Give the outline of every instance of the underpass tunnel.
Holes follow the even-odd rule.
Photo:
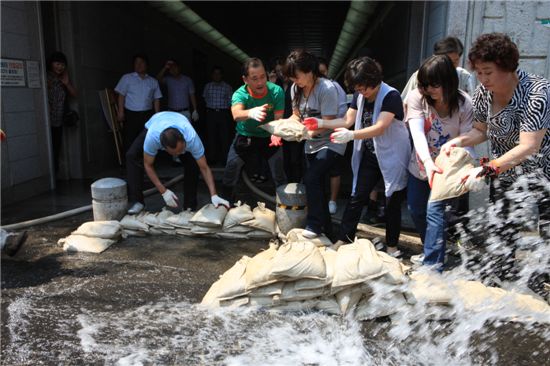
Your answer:
[[[343,84],[343,73],[348,62],[357,56],[371,56],[382,64],[385,81],[398,89],[402,89],[408,78],[431,52],[434,42],[448,35],[460,37],[465,45],[465,55],[473,38],[483,31],[497,30],[506,22],[506,13],[499,22],[487,23],[497,18],[484,15],[501,12],[511,6],[503,3],[426,1],[334,1],[322,2],[302,1],[284,2],[262,1],[250,2],[162,1],[140,2],[2,2],[2,59],[38,62],[42,78],[38,85],[14,88],[2,87],[2,128],[8,135],[8,140],[2,144],[2,189],[3,203],[12,203],[55,188],[56,179],[97,179],[111,169],[119,168],[113,138],[102,112],[98,91],[107,88],[114,88],[122,75],[133,71],[132,56],[144,52],[149,58],[148,74],[154,78],[170,57],[177,59],[184,75],[191,77],[195,86],[200,115],[204,115],[203,86],[210,81],[211,67],[218,65],[224,67],[224,80],[236,90],[242,83],[240,68],[242,61],[248,57],[259,57],[269,66],[274,58],[287,56],[292,49],[303,48],[330,61],[330,76]],[[59,173],[54,173],[49,130],[45,81],[45,57],[57,49],[67,55],[70,78],[79,91],[71,107],[79,113],[80,120],[77,126],[65,129]],[[523,60],[547,74],[548,62],[534,56]],[[527,6],[534,19],[544,8],[537,2]],[[161,101],[161,109],[166,108],[166,96]],[[466,66],[463,55],[460,66]]]

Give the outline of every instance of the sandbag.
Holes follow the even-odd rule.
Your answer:
[[[376,295],[372,294],[364,294],[363,296],[357,305],[355,311],[354,316],[356,320],[369,320],[385,316],[388,316],[398,312],[402,312],[407,305],[405,298],[402,293],[395,291],[385,293]]]
[[[206,227],[215,227],[220,228],[228,211],[226,207],[222,205],[216,208],[213,204],[207,204],[198,211],[189,221],[194,224]]]
[[[361,286],[353,286],[344,289],[335,294],[336,300],[340,308],[341,314],[345,315],[349,313],[353,312],[359,301],[363,295],[361,291]]]
[[[378,254],[373,244],[368,239],[358,239],[353,243],[340,246],[337,252],[334,269],[334,276],[332,286],[336,290],[341,287],[359,283],[374,278],[380,277],[388,272]]]
[[[238,201],[235,205],[235,207],[230,209],[224,219],[223,224],[224,231],[235,226],[240,224],[246,221],[252,220],[254,219],[254,215],[249,205],[245,204],[241,204],[241,201]]]
[[[270,233],[266,231],[260,230],[253,230],[247,233],[247,238],[250,239],[269,239],[273,238],[273,234]]]
[[[245,233],[232,233],[218,232],[214,234],[213,234],[215,238],[234,240],[241,240],[248,239],[247,234]]]
[[[317,299],[315,306],[315,309],[329,314],[340,315],[342,314],[341,309],[339,305],[334,296],[328,296]]]
[[[149,233],[152,235],[162,235],[164,234],[162,230],[160,228],[154,227],[150,227],[149,229]]]
[[[136,215],[125,215],[121,221],[120,222],[121,226],[125,229],[131,230],[142,231],[146,232],[149,231],[149,226],[136,217]]]
[[[201,304],[209,306],[219,306],[219,301],[224,300],[231,299],[247,295],[249,292],[246,288],[245,274],[247,266],[251,258],[244,255],[240,260],[236,262],[234,266],[221,275],[219,280],[213,284],[203,298]]]
[[[93,253],[101,253],[114,243],[116,242],[115,240],[84,236],[85,235],[74,235],[74,234],[59,240],[57,244],[63,244],[63,250],[68,251],[88,252]]]
[[[278,306],[284,304],[277,296],[267,296],[259,297],[261,296],[258,296],[254,297],[249,297],[249,301],[248,306],[253,307],[269,307]]]
[[[295,301],[308,300],[323,296],[328,294],[329,290],[325,287],[312,289],[302,290],[298,291],[295,287],[295,282],[285,282],[280,295],[280,299],[284,301]]]
[[[192,236],[194,235],[191,231],[190,229],[186,229],[180,228],[175,230],[176,231],[176,235],[187,236]]]
[[[273,259],[272,268],[273,275],[280,278],[297,279],[305,278],[322,279],[326,279],[326,270],[323,257],[316,246],[310,242],[305,241],[303,242],[289,242],[281,246]]]
[[[188,221],[196,214],[189,209],[188,210],[180,212],[179,214],[173,215],[165,219],[165,223],[174,227],[179,228],[192,229],[192,224]]]
[[[461,182],[462,178],[468,174],[469,170],[474,167],[474,160],[467,151],[465,148],[456,147],[451,150],[449,157],[444,153],[439,154],[435,161],[436,165],[444,171],[440,174],[434,174],[430,197],[429,201],[438,201],[452,198],[460,196],[466,193],[467,190]]]
[[[223,231],[227,233],[248,233],[255,230],[252,228],[247,226],[237,225],[236,225],[229,228],[223,228]]]
[[[272,263],[274,257],[277,253],[277,245],[273,244],[270,244],[269,248],[259,253],[249,260],[247,266],[245,276],[245,286],[247,290],[249,290],[276,282],[277,282],[277,278],[272,274]]]
[[[170,229],[173,227],[163,222],[163,219],[164,215],[160,216],[158,216],[162,213],[145,213],[138,218],[148,225],[153,228],[160,229]]]
[[[303,301],[296,301],[282,302],[278,305],[275,306],[270,309],[271,311],[290,312],[303,312],[312,311],[317,305],[318,301],[314,300],[305,300]]]
[[[219,300],[219,306],[222,307],[235,308],[248,305],[250,301],[249,297],[245,296],[241,297],[224,300]]]
[[[289,231],[286,236],[286,241],[296,242],[297,241],[309,241],[313,243],[319,247],[331,246],[332,242],[323,233],[315,238],[311,239],[306,238],[301,235],[304,229],[298,228],[294,228]]]
[[[143,237],[147,236],[147,233],[143,231],[139,231],[135,230],[124,229],[122,232],[122,236],[123,238],[134,237]]]
[[[270,296],[281,295],[284,284],[284,282],[276,282],[268,285],[255,288],[250,292],[249,296],[252,297],[263,297]]]
[[[197,225],[196,225],[192,227],[191,232],[192,234],[199,235],[204,235],[215,234],[219,232],[221,228],[219,227],[209,227]]]
[[[278,136],[282,138],[286,141],[300,141],[307,138],[307,128],[303,124],[296,120],[292,118],[289,119],[277,120],[260,125],[259,127],[267,131],[273,135]]]
[[[111,221],[93,221],[84,223],[77,228],[78,229],[71,233],[74,235],[82,235],[90,237],[95,237],[100,238],[117,240],[121,236],[122,232],[122,227],[119,221],[113,220]]]
[[[410,275],[410,280],[408,284],[408,288],[405,294],[407,301],[412,304],[418,303],[439,304],[448,304],[452,298],[452,293],[449,289],[449,285],[445,279],[437,272],[428,269],[426,272],[415,272]]]
[[[377,253],[384,265],[388,272],[382,277],[386,282],[390,284],[397,285],[404,283],[405,279],[405,275],[404,266],[399,259],[395,258],[384,252],[378,251]]]
[[[265,207],[265,203],[258,202],[258,206],[253,210],[254,219],[243,222],[241,225],[252,227],[261,230],[271,233],[274,236],[276,232],[276,216],[275,212]]]
[[[319,250],[322,256],[325,263],[326,279],[326,283],[332,284],[334,278],[336,259],[337,255],[337,251],[332,249],[328,247],[320,247]]]
[[[176,230],[172,228],[173,229],[159,229],[161,230],[163,234],[168,235],[176,235]]]

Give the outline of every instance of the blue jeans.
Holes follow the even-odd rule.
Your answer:
[[[319,234],[324,233],[330,238],[332,234],[331,216],[328,207],[328,203],[325,190],[326,180],[338,154],[330,149],[326,148],[312,154],[305,154],[306,158],[307,168],[303,180],[306,187],[307,207],[306,229]]]
[[[423,265],[437,265],[437,270],[441,272],[443,270],[446,246],[446,229],[447,225],[446,210],[447,205],[451,205],[456,198],[432,202],[428,202],[427,208],[426,223],[427,223],[424,242],[424,256]]]
[[[426,222],[427,206],[431,190],[427,181],[425,181],[418,179],[409,173],[409,177],[407,191],[407,200],[408,208],[414,223],[417,231],[420,235],[422,242],[425,243],[426,228],[427,224]]]

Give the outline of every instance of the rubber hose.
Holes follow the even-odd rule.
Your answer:
[[[276,204],[276,200],[275,197],[268,194],[263,191],[255,186],[250,180],[243,168],[242,173],[242,175],[241,173],[244,182],[250,190],[261,198],[274,204]]]
[[[83,213],[92,209],[92,204],[84,206],[66,211],[48,216],[12,224],[2,226],[2,229],[7,230],[14,230],[23,229],[34,225],[38,225],[58,220],[79,214]],[[169,187],[176,183],[180,181],[184,178],[184,173],[175,177],[166,183],[164,187]],[[158,192],[155,186],[143,192],[146,197]]]

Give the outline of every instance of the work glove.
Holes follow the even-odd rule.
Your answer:
[[[267,115],[267,104],[261,105],[263,106],[253,108],[248,111],[248,117],[249,119],[253,119],[257,121],[262,122],[264,121]]]
[[[461,181],[468,190],[473,191],[479,191],[485,187],[489,183],[489,178],[493,178],[497,177],[500,172],[499,168],[494,162],[490,162],[487,158],[481,158],[480,161],[481,166],[471,169],[466,176],[462,177]]]
[[[354,139],[354,132],[349,130],[345,128],[336,128],[334,132],[330,135],[330,138],[331,142],[336,143],[343,144],[348,142]]]
[[[195,109],[192,113],[191,117],[193,122],[197,122],[199,119],[199,115],[197,111]]]
[[[271,135],[271,143],[267,146],[272,147],[278,147],[283,145],[281,137],[275,135]]]
[[[304,119],[303,123],[309,131],[314,131],[318,129],[323,128],[323,120],[321,119],[316,118],[312,117],[309,117]]]
[[[443,173],[443,170],[438,167],[435,164],[431,158],[427,158],[423,163],[426,173],[427,176],[430,189],[432,188],[433,180],[435,173],[439,174]]]
[[[167,206],[172,207],[178,207],[178,199],[176,194],[170,190],[167,189],[162,195],[163,198]]]
[[[461,145],[460,141],[457,139],[455,138],[448,141],[444,144],[441,147],[440,152],[445,153],[448,157],[450,154],[451,150],[455,147],[460,147]]]
[[[216,208],[220,206],[220,205],[225,206],[228,210],[230,207],[230,203],[226,200],[222,198],[217,195],[213,195],[215,196],[211,196],[211,201],[212,203]]]

